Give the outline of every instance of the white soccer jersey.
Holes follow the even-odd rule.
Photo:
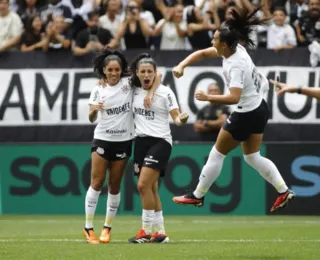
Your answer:
[[[262,100],[264,92],[268,89],[269,85],[267,79],[263,75],[259,73],[251,59],[245,48],[239,44],[238,44],[236,52],[228,58],[223,58],[223,74],[225,78],[228,89],[235,87],[241,88],[242,91],[239,102],[236,107],[234,111],[241,112],[248,112],[253,110],[259,106]]]
[[[174,109],[179,108],[174,94],[170,88],[162,85],[160,85],[156,90],[153,98],[151,108],[145,109],[143,105],[143,100],[147,93],[147,91],[142,88],[135,88],[133,106],[135,128],[135,132],[137,136],[150,136],[164,139],[172,145],[172,139],[170,127],[170,111]]]
[[[113,86],[102,86],[98,85],[94,87],[91,93],[90,98],[89,104],[97,104],[100,102],[104,102],[104,110],[99,112],[100,114],[99,120],[94,132],[94,138],[101,140],[117,142],[130,140],[134,138],[134,128],[132,108],[133,93],[133,89],[129,83],[129,78],[126,77],[121,79],[117,85]]]

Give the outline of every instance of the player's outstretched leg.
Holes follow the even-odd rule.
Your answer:
[[[220,174],[226,154],[232,150],[239,145],[238,141],[234,140],[230,133],[223,129],[221,129],[216,143],[212,149],[210,153],[207,161],[201,172],[199,179],[199,182],[195,191],[181,196],[173,197],[173,201],[178,204],[193,205],[198,207],[202,207],[204,203],[204,197],[207,192],[217,178]]]
[[[263,138],[263,134],[252,134],[246,141],[242,143],[242,147],[244,154],[244,160],[252,167],[258,171],[260,175],[276,189],[278,193],[278,196],[271,209],[270,212],[286,207],[290,200],[295,199],[295,194],[293,191],[289,190],[286,184],[277,168],[273,162],[267,158],[261,156],[259,151],[261,143]]]

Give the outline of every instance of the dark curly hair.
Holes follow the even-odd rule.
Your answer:
[[[106,77],[103,70],[106,65],[111,61],[118,61],[122,69],[121,77],[129,76],[131,75],[128,68],[128,63],[123,53],[116,51],[108,49],[105,49],[99,53],[93,60],[94,67],[94,71],[99,78],[100,79],[105,79]]]

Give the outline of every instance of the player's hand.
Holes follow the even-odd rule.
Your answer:
[[[180,65],[179,65],[175,67],[172,72],[173,72],[173,75],[177,78],[179,78],[183,76],[184,72],[184,68]]]
[[[186,124],[188,120],[189,116],[187,113],[183,113],[179,115],[179,118],[182,125]]]
[[[104,110],[104,105],[101,101],[100,103],[93,105],[92,106],[95,111],[100,111]]]
[[[145,109],[150,109],[152,104],[152,100],[154,93],[148,93],[146,97],[144,99],[144,105]]]
[[[195,94],[195,98],[200,101],[208,101],[208,95],[203,91],[197,91]]]
[[[272,80],[273,79],[268,80],[271,82],[276,89],[278,95],[280,96],[287,92],[289,93],[293,93],[297,92],[297,88],[292,86],[287,85],[287,84]]]

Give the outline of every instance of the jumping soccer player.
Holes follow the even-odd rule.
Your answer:
[[[295,197],[295,193],[288,189],[286,184],[274,163],[268,159],[260,155],[260,148],[263,138],[265,127],[269,118],[269,110],[267,104],[263,98],[263,94],[268,86],[268,82],[266,78],[259,73],[244,47],[239,44],[239,42],[245,43],[249,46],[254,45],[249,35],[254,26],[260,25],[265,22],[255,16],[259,8],[249,14],[244,11],[239,14],[236,10],[232,10],[232,19],[229,19],[222,24],[221,28],[216,31],[212,41],[213,47],[194,52],[176,66],[173,71],[174,76],[178,78],[183,76],[184,68],[205,58],[214,58],[220,56],[223,58],[223,74],[230,92],[229,94],[221,95],[208,95],[202,91],[198,91],[195,95],[196,99],[202,101],[209,101],[218,104],[236,104],[235,110],[227,120],[225,124],[221,129],[216,142],[210,153],[207,161],[201,172],[198,184],[195,191],[185,195],[173,198],[173,201],[180,204],[192,204],[198,206],[203,206],[205,194],[220,174],[225,156],[240,144],[244,155],[244,160],[251,166],[256,169],[265,180],[274,186],[279,194],[271,209],[273,211],[285,207],[291,199]]]

